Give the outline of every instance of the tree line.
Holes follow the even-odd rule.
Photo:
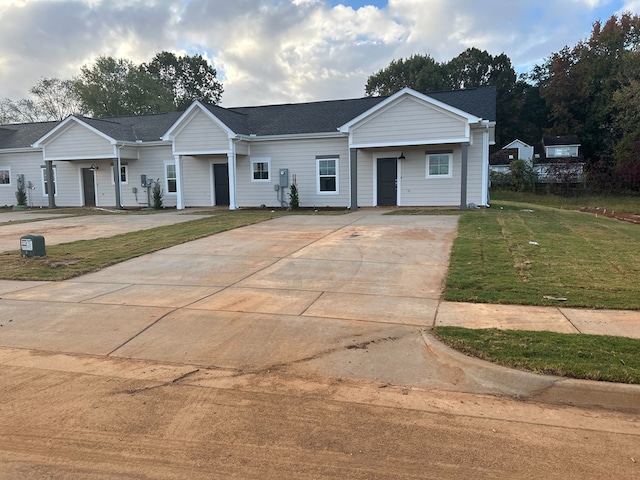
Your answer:
[[[470,48],[448,62],[438,62],[428,55],[417,54],[405,59],[393,60],[389,66],[368,77],[365,89],[366,95],[390,95],[404,87],[410,87],[422,92],[486,86],[495,86],[497,91],[496,149],[517,138],[532,145],[540,142],[543,135],[576,135],[580,138],[586,163],[588,186],[595,190],[604,191],[624,190],[638,193],[640,189],[640,16],[625,12],[621,16],[614,15],[605,22],[596,21],[588,38],[554,53],[530,72],[517,76],[509,58],[504,54],[493,56],[476,48]]]
[[[105,56],[99,56],[93,65],[82,67],[79,75],[73,79],[43,78],[29,90],[30,97],[16,101],[6,98],[0,101],[0,123],[17,123],[56,120],[61,120],[72,114],[100,117],[160,113],[184,109],[195,100],[215,104],[219,103],[224,87],[216,78],[217,72],[201,55],[177,56],[173,53],[164,51],[159,53],[148,63],[136,64],[129,60]]]

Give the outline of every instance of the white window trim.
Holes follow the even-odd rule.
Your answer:
[[[271,157],[257,157],[251,158],[250,173],[250,181],[253,183],[271,183]],[[268,179],[254,179],[254,165],[257,163],[267,163],[267,169]]]
[[[163,173],[164,181],[164,195],[175,196],[177,195],[177,189],[178,191],[177,184],[177,167],[175,163],[175,161],[165,161],[164,164],[163,169],[164,169]],[[176,191],[174,192],[170,192],[168,187],[169,181],[167,174],[167,166],[172,166],[175,168],[176,176],[175,178],[176,182]]]
[[[316,157],[316,191],[317,195],[339,195],[339,184],[340,186],[339,177],[339,156],[328,156],[326,157]],[[336,191],[320,191],[320,162],[330,160],[331,160],[335,161],[335,167],[336,171],[335,175],[336,181]]]
[[[441,152],[434,151],[432,152],[426,152],[425,161],[425,179],[436,179],[453,178],[453,153],[449,151]],[[434,175],[430,174],[429,163],[429,157],[432,155],[447,155],[449,161],[448,170],[448,174],[445,175],[441,174]]]
[[[0,184],[0,188],[5,187],[5,188],[9,188],[12,187],[13,183],[12,180],[11,167],[9,166],[0,166],[0,170],[8,171],[8,175],[9,183],[5,184]]]
[[[121,180],[120,184],[123,185],[128,185],[129,183],[129,172],[128,165],[126,164],[121,164],[121,169],[124,168],[125,170],[126,181]],[[112,172],[111,179],[111,184],[114,185],[115,183],[114,174],[113,176],[115,166],[113,164],[111,167],[111,174]]]
[[[48,197],[48,193],[46,192],[45,185],[45,180],[44,178],[46,170],[46,167],[42,167],[40,168],[41,172],[41,185],[44,199]],[[54,193],[54,197],[58,197],[57,184],[57,170],[56,166],[51,167],[53,171]]]

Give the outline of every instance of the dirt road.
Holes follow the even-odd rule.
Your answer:
[[[181,478],[340,479],[485,478],[638,478],[640,474],[640,427],[637,415],[525,403],[497,397],[411,388],[361,381],[297,375],[282,369],[243,375],[237,372],[112,358],[40,353],[24,350],[0,349],[2,368],[0,386],[0,478],[165,479]]]

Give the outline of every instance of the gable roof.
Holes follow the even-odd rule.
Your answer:
[[[580,145],[580,141],[577,135],[559,135],[555,136],[543,136],[543,144],[546,146],[557,146]]]
[[[322,133],[336,133],[340,127],[395,96],[388,96],[287,104],[226,108],[214,105],[200,104],[236,134],[245,135],[268,136]],[[120,116],[101,118],[92,118],[77,116],[73,118],[114,141],[123,142],[151,142],[160,141],[170,128],[175,125],[185,112],[179,111],[160,114]],[[496,87],[482,87],[473,89],[433,92],[422,94],[415,92],[418,96],[428,97],[466,113],[492,122],[496,121]],[[69,118],[59,122],[45,122],[21,124],[0,125],[0,149],[28,148],[40,141],[58,127],[62,126]]]

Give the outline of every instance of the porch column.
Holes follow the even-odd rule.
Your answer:
[[[232,210],[237,209],[236,188],[236,160],[235,147],[233,152],[228,154],[229,187],[229,202],[230,200],[229,209]]]
[[[467,207],[467,195],[468,173],[468,151],[469,143],[464,143],[460,146],[462,147],[461,164],[461,186],[460,209],[464,211]]]
[[[45,160],[47,182],[48,200],[48,208],[52,209],[56,209],[55,198],[55,181],[54,172],[51,159],[46,161]]]
[[[115,208],[118,209],[123,209],[122,199],[121,176],[121,166],[120,149],[116,147],[117,152],[116,157],[114,163],[113,176],[114,174],[115,196],[116,203]]]
[[[185,208],[184,203],[183,192],[182,169],[182,161],[180,155],[174,155],[176,175],[176,207],[179,211]]]
[[[357,149],[351,147],[350,152],[350,205],[349,209],[353,211],[358,210],[357,195],[357,185],[358,181],[357,168]]]

